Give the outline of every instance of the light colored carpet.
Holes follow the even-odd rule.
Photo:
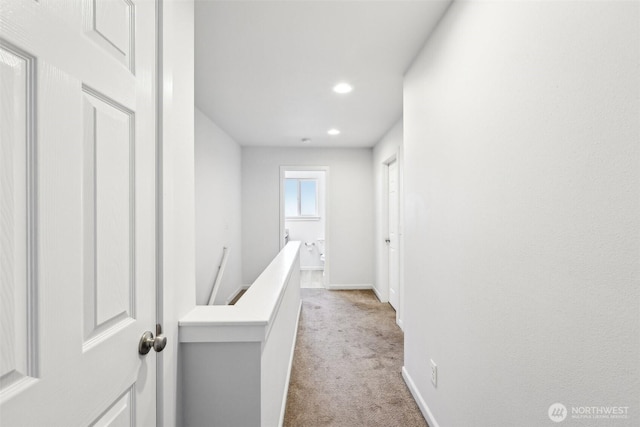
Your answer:
[[[332,291],[321,289],[302,289],[303,304],[299,326],[285,416],[284,427],[342,426],[347,427],[368,426],[401,427],[428,426],[401,375],[403,360],[403,334],[395,322],[395,313],[389,305],[380,303],[372,291]]]

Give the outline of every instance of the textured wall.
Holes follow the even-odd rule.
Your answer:
[[[242,147],[242,228],[243,250],[243,278],[245,283],[252,283],[279,251],[280,234],[279,186],[280,166],[329,166],[327,197],[328,220],[326,226],[327,250],[330,266],[330,284],[373,284],[373,194],[371,182],[372,176],[372,149],[257,148]]]
[[[461,2],[454,3],[406,76],[404,93],[405,181],[406,371],[439,426],[538,426],[551,424],[546,410],[556,401],[571,406],[629,406],[630,419],[611,421],[590,420],[581,425],[637,425],[640,420],[640,307],[640,141],[640,2]],[[429,381],[429,358],[438,363],[438,388]]]
[[[195,123],[195,186],[196,250],[196,304],[207,304],[223,253],[223,247],[227,247],[229,252],[226,267],[216,296],[215,304],[223,304],[242,287],[241,197],[241,147],[204,114],[196,108]]]

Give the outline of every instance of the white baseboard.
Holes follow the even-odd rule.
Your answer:
[[[389,301],[384,301],[380,293],[376,287],[375,286],[371,288],[374,292],[376,296],[381,303],[385,303]]]
[[[300,267],[300,270],[303,271],[322,271],[324,270],[324,266],[312,266],[310,267]]]
[[[290,352],[290,356],[284,392],[278,426],[282,427],[283,425],[285,414],[287,399],[293,360],[296,342],[297,340],[297,334],[302,305],[302,299],[299,305],[298,313],[295,326],[295,333],[293,342],[292,347]]]
[[[332,290],[368,290],[373,289],[373,285],[371,284],[332,284],[328,285],[327,289]]]
[[[402,375],[409,389],[420,409],[429,426],[432,427],[439,427],[439,425],[435,419],[432,412],[431,412],[407,370],[404,365],[402,368]]]
[[[240,292],[249,288],[251,286],[249,285],[242,285],[238,288],[237,288],[235,292],[229,296],[225,302],[225,305],[229,305],[231,301],[233,301]]]

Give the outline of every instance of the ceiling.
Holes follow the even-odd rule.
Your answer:
[[[402,81],[403,75],[450,2],[446,0],[398,1],[341,1],[335,0],[239,1],[196,0],[195,9],[195,78],[196,106],[242,146],[258,146],[369,147],[375,145],[402,115]],[[349,82],[354,90],[347,94],[335,94],[332,89],[338,82]],[[332,127],[342,132],[334,137],[326,134]],[[303,138],[311,139],[310,143],[300,143]]]

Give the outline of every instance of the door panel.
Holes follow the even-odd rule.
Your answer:
[[[85,6],[87,10],[85,26],[87,35],[95,41],[98,45],[133,72],[134,68],[134,58],[135,44],[134,39],[136,32],[134,14],[135,6],[131,1],[125,0],[115,0],[94,2],[93,0],[85,0]]]
[[[0,14],[0,70],[2,79],[0,175],[1,321],[0,425],[155,425],[155,354],[137,355],[138,341],[145,330],[155,330],[155,5],[153,1],[97,0],[66,2],[46,0],[2,0]]]
[[[95,422],[91,424],[91,427],[129,427],[135,425],[135,409],[134,390],[130,388],[102,414],[99,417]]]
[[[397,161],[394,160],[388,167],[388,216],[389,222],[388,226],[389,232],[389,301],[393,308],[397,311],[399,303],[399,265],[398,242],[399,206],[398,191],[398,170]]]
[[[28,213],[33,210],[33,178],[34,160],[31,154],[33,150],[33,135],[30,131],[33,120],[33,105],[30,86],[33,75],[33,58],[10,46],[0,46],[0,89],[4,95],[0,108],[1,123],[0,128],[0,220],[0,249],[2,254],[0,276],[0,323],[2,327],[0,337],[0,393],[15,384],[33,378],[35,374],[33,359],[35,355],[36,343],[34,334],[35,320],[32,315],[36,312],[35,301],[33,297],[34,282],[29,270],[34,254],[33,230]]]
[[[135,278],[133,274],[135,262],[134,215],[135,202],[134,163],[134,113],[115,101],[89,88],[84,86],[83,108],[84,134],[84,199],[94,201],[85,205],[84,253],[86,257],[84,282],[85,336],[89,341],[109,329],[122,327],[135,317]]]

